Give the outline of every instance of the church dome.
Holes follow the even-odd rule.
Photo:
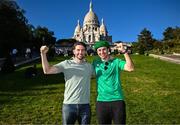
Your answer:
[[[89,11],[86,15],[84,19],[84,20],[83,24],[85,25],[88,24],[86,25],[90,24],[94,24],[99,25],[99,23],[97,15],[93,12],[92,7],[92,3],[90,3],[90,7]]]
[[[102,18],[102,23],[100,27],[100,34],[106,36],[107,36],[107,32],[108,34],[105,24],[104,26],[104,22]]]
[[[107,32],[106,25],[105,27],[104,22],[102,18],[102,23],[100,27],[100,32]]]
[[[78,19],[78,23],[75,29],[75,33],[77,33],[81,31],[81,29],[80,24]]]
[[[100,32],[107,32],[107,30],[105,26],[106,25],[101,25],[100,28]]]

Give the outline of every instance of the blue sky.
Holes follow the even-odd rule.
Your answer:
[[[137,36],[141,32],[143,28],[147,28],[152,34],[154,39],[162,39],[164,30],[168,27],[176,27],[176,26],[180,27],[180,0],[92,0],[93,6],[93,10],[98,17],[99,21],[103,18],[108,31],[109,35],[113,35],[112,36],[113,41],[122,40],[120,41],[130,42],[137,41]],[[31,25],[37,27],[38,25],[47,27],[49,30],[54,32],[56,38],[59,39],[71,38],[74,34],[74,30],[77,24],[77,21],[79,18],[81,26],[83,25],[83,21],[85,16],[89,10],[89,6],[90,0],[16,0],[19,6],[26,11],[25,15]]]

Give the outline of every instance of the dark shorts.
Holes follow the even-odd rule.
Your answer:
[[[126,111],[125,102],[123,100],[119,100],[117,101],[106,102],[102,102],[98,101],[96,104],[96,108],[98,121],[99,124],[111,124],[113,120],[114,125],[115,124],[125,124],[126,122]]]

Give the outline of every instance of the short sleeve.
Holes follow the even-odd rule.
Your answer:
[[[63,61],[59,63],[54,65],[58,70],[58,72],[64,72],[64,69],[66,61]]]
[[[126,63],[124,60],[118,59],[118,65],[121,70],[124,70],[124,67]]]

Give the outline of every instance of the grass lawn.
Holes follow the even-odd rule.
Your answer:
[[[135,65],[135,71],[131,73],[125,72],[121,73],[122,79],[122,84],[125,96],[126,103],[127,119],[127,124],[180,124],[180,65],[167,62],[152,58],[152,57],[136,55],[131,55]],[[63,74],[51,75],[44,75],[42,72],[42,68],[39,62],[37,66],[38,70],[38,76],[31,79],[26,79],[24,76],[25,69],[29,66],[25,66],[18,69],[13,73],[5,75],[0,75],[0,124],[62,124],[61,111],[63,99],[64,87],[64,83]],[[96,94],[96,90],[95,79],[92,79],[91,90],[91,99],[92,117],[91,124],[97,124],[95,109]],[[54,64],[65,59],[61,58],[55,58],[49,63]],[[88,59],[90,61],[93,59],[89,56]]]

